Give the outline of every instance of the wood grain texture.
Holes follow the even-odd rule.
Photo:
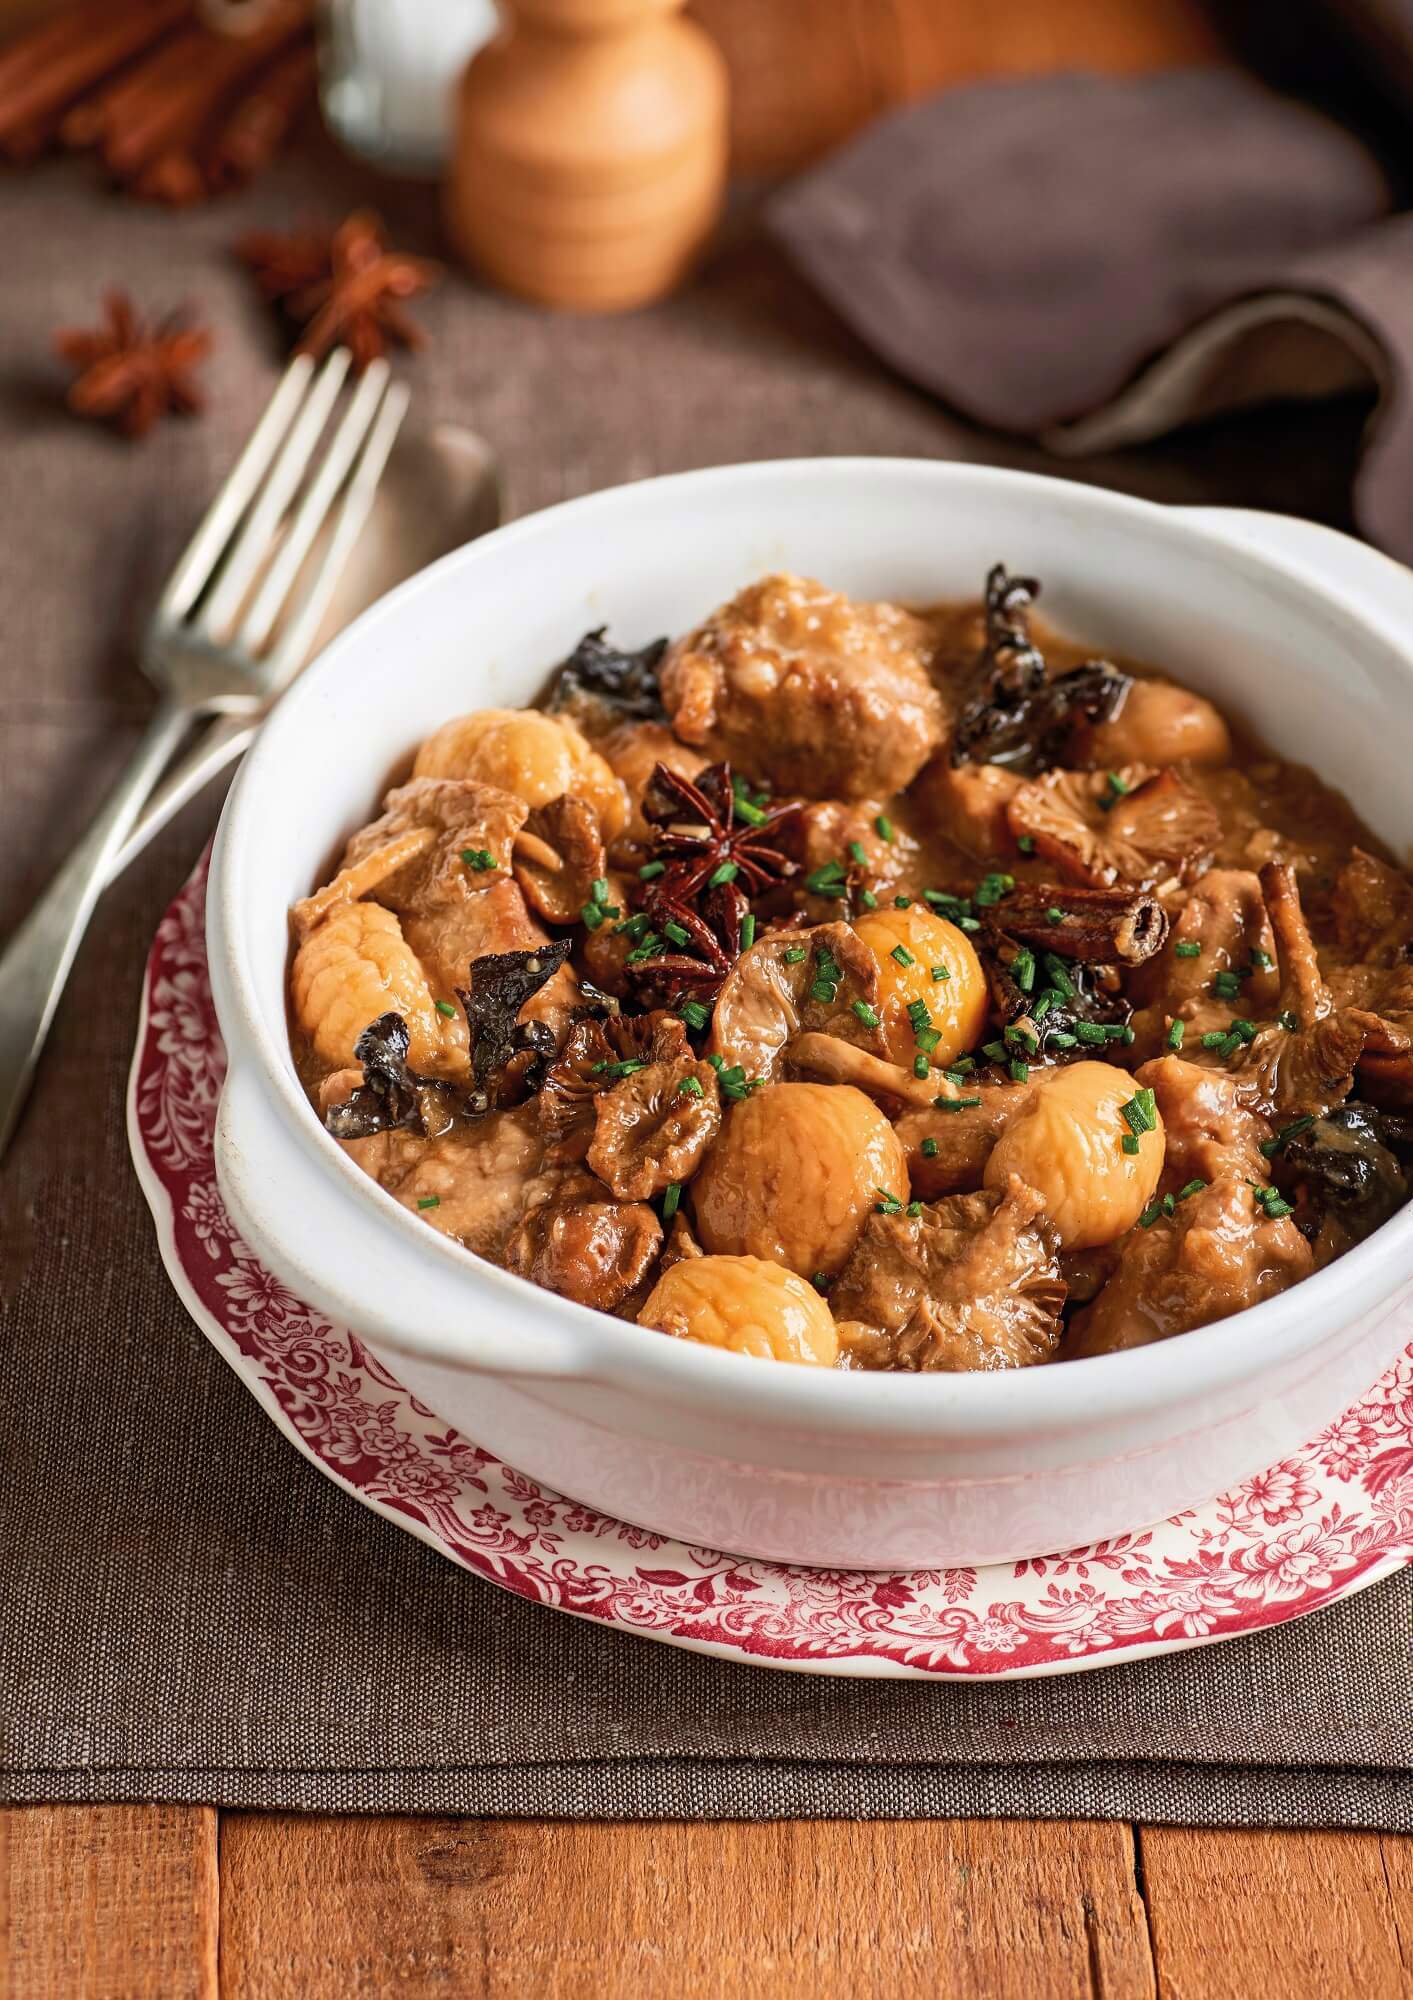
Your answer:
[[[7,2000],[217,2000],[217,1814],[212,1808],[156,1806],[31,1806],[0,1811],[0,1881],[6,1922],[0,1950],[0,1993]]]
[[[881,111],[962,81],[1067,68],[1130,71],[1215,59],[1220,47],[1201,0],[1007,0],[1004,8],[989,0],[785,0],[691,0],[691,10],[717,39],[727,59],[733,89],[733,152],[737,170],[749,174],[786,173],[825,152]]]
[[[837,1995],[854,2000],[965,2000],[1014,1992],[1038,2000],[1104,1995],[1107,2000],[1149,2000],[1153,1992],[1146,1919],[1134,1882],[1131,1830],[1126,1825],[999,1822],[617,1825],[410,1819],[342,1820],[227,1814],[222,1847],[222,2000],[372,2000],[396,1991],[401,2000],[451,1993],[483,2000],[562,2000],[611,1992],[616,2000],[814,2000]]]
[[[1413,1993],[1413,1839],[1356,1833],[1144,1828],[1138,1839],[1161,2000],[1312,2000],[1394,2000]]]

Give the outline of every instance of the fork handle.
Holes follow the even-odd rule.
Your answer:
[[[4,1155],[26,1099],[40,1053],[92,913],[106,883],[115,858],[140,811],[145,798],[192,720],[192,710],[161,700],[119,781],[53,881],[0,954],[0,1158]]]

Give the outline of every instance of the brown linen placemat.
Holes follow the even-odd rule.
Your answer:
[[[151,1223],[127,1162],[122,1105],[145,950],[215,816],[211,799],[191,809],[109,895],[84,950],[20,1137],[0,1177],[0,1457],[6,1488],[0,1592],[0,1797],[35,1800],[199,1800],[268,1807],[606,1816],[1091,1814],[1222,1823],[1413,1828],[1413,1577],[1408,1572],[1313,1620],[1221,1646],[1080,1676],[967,1686],[837,1681],[718,1663],[549,1614],[475,1580],[337,1491],[287,1445],[185,1317],[159,1265]],[[0,361],[0,935],[23,913],[115,770],[149,702],[127,642],[220,472],[266,396],[276,356],[226,247],[240,226],[344,208],[372,193],[357,171],[312,148],[240,203],[173,217],[113,205],[75,171],[0,183],[0,233],[9,259]],[[520,509],[653,471],[792,451],[908,453],[1043,466],[1039,453],[971,431],[881,372],[768,251],[744,232],[690,291],[664,308],[612,322],[551,318],[450,282],[424,313],[436,344],[408,370],[424,415],[475,423],[501,446]],[[55,324],[85,321],[110,277],[153,306],[190,294],[219,324],[209,416],[130,449],[59,412],[47,344]],[[1300,507],[1337,523],[1360,410],[1236,425],[1187,444],[1070,469],[1162,499]],[[422,193],[381,201],[401,240],[431,246],[434,206]]]

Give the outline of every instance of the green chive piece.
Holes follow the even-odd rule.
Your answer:
[[[1058,1049],[1069,1049],[1078,1045],[1078,1039],[1076,1035],[1061,1031],[1054,1031],[1049,1036],[1049,1044]]]
[[[978,883],[973,893],[973,901],[977,907],[986,908],[994,906],[1015,888],[1015,878],[1007,873],[990,872]]]
[[[920,1079],[927,1079],[930,1067],[926,1053],[920,1052],[913,1058],[913,1070],[914,1076]]]
[[[708,1009],[699,1002],[688,999],[679,1009],[680,1018],[692,1029],[698,1031],[706,1027],[710,1017]]]
[[[912,904],[912,899],[906,895],[895,895],[894,902],[894,908],[905,909],[910,908]]]
[[[677,1087],[677,1093],[699,1098],[704,1095],[703,1087],[699,1080],[692,1075],[681,1079]]]
[[[1265,1157],[1272,1158],[1293,1138],[1298,1136],[1311,1128],[1315,1121],[1313,1115],[1306,1115],[1281,1128],[1275,1135],[1261,1143],[1260,1150]]]
[[[1099,801],[1102,810],[1109,811],[1130,789],[1127,783],[1116,773],[1111,771],[1106,774],[1106,794]]]
[[[970,913],[970,905],[967,899],[961,898],[952,893],[931,889],[924,889],[923,894],[924,900],[941,914],[948,917],[957,917]]]
[[[1053,953],[1045,953],[1043,962],[1046,975],[1063,999],[1072,999],[1076,998],[1076,990],[1064,962]]]
[[[690,942],[690,935],[683,927],[670,921],[664,924],[664,934],[671,941],[679,946],[684,946]]]
[[[940,1097],[934,1098],[934,1108],[954,1112],[979,1107],[982,1101],[980,1095],[973,1095],[955,1098]]]
[[[856,864],[860,866],[866,866],[868,862],[868,857],[865,849],[859,841],[853,841],[848,844],[848,852]]]
[[[950,969],[944,964],[939,964],[931,967],[931,977],[934,982],[942,982],[950,979]]]
[[[1088,1046],[1096,1046],[1105,1043],[1108,1039],[1101,1024],[1080,1021],[1076,1023],[1075,1036],[1077,1041]]]
[[[1298,1032],[1300,1024],[1298,1018],[1292,1010],[1286,1009],[1276,1016],[1278,1025],[1287,1032]]]
[[[1037,969],[1034,954],[1028,949],[1024,947],[1018,950],[1008,969],[1022,992],[1030,993],[1033,989]]]
[[[1174,944],[1174,955],[1180,958],[1189,959],[1200,957],[1202,949],[1200,943],[1191,941],[1179,941]]]
[[[804,961],[809,954],[804,947],[794,947],[787,950],[783,955],[783,963],[793,965]]]
[[[923,1139],[920,1149],[922,1156],[926,1158],[935,1158],[940,1150],[936,1138],[928,1137]]]
[[[1060,907],[1052,906],[1046,910],[1046,921],[1052,927],[1058,927],[1066,921],[1066,914]]]
[[[585,927],[591,930],[597,930],[607,918],[607,911],[601,904],[589,902],[581,906],[580,915]]]
[[[1233,999],[1239,997],[1240,989],[1240,979],[1236,973],[1224,970],[1217,973],[1212,980],[1212,992],[1218,997]]]
[[[874,822],[875,831],[883,841],[891,843],[895,835],[895,830],[892,822],[885,814],[878,814]]]
[[[930,1027],[915,1030],[915,1041],[919,1048],[930,1055],[940,1040],[940,1031]]]
[[[757,806],[741,791],[735,791],[733,799],[733,810],[734,816],[749,825],[760,826],[765,822],[767,815],[761,808]]]
[[[672,1182],[665,1188],[662,1207],[662,1221],[669,1221],[676,1215],[680,1202],[682,1189],[680,1182]]]
[[[739,871],[736,863],[727,861],[720,864],[708,878],[707,887],[712,888],[722,886],[735,880]]]
[[[1251,970],[1258,970],[1270,969],[1273,965],[1273,960],[1270,954],[1259,948],[1254,948],[1251,953]]]
[[[740,944],[743,951],[749,949],[755,941],[756,927],[756,918],[754,914],[749,912],[742,917],[740,932]]]
[[[417,1203],[418,1210],[428,1210],[440,1206],[440,1197],[436,1195],[426,1197],[420,1198]]]
[[[974,1057],[968,1055],[955,1059],[948,1074],[954,1073],[958,1079],[965,1075],[972,1073],[976,1067],[976,1062]]]
[[[1023,855],[1030,857],[1035,853],[1036,845],[1034,836],[1027,834],[1019,837],[1017,844],[1019,850]]]
[[[1007,1051],[1002,1040],[997,1040],[983,1044],[983,1052],[991,1061],[1004,1062],[1007,1058]]]
[[[814,1273],[811,1281],[815,1289],[822,1295],[827,1294],[832,1282],[832,1278],[822,1270]]]
[[[487,848],[475,849],[467,848],[460,851],[460,858],[464,864],[476,871],[481,872],[495,869],[496,864],[494,856]]]
[[[454,1018],[456,1010],[453,1004],[443,999],[438,999],[435,1003],[436,1010],[445,1017]]]
[[[917,1218],[921,1216],[923,1212],[923,1203],[919,1200],[912,1200],[907,1206],[906,1212],[909,1217]]]
[[[594,903],[602,904],[606,903],[610,892],[609,881],[605,878],[596,878],[591,882],[590,898]]]
[[[1170,1024],[1167,1034],[1167,1048],[1176,1051],[1182,1047],[1186,1025],[1182,1019],[1175,1018]]]
[[[879,1017],[871,1004],[863,1000],[855,1000],[851,1005],[852,1010],[860,1021],[868,1027],[875,1028],[879,1026]]]
[[[844,870],[841,862],[834,860],[809,873],[804,879],[804,887],[812,893],[832,893],[836,885],[843,885]]]
[[[1155,1198],[1141,1214],[1138,1219],[1138,1226],[1146,1230],[1152,1227],[1163,1213],[1161,1200]]]
[[[1130,1155],[1137,1155],[1140,1150],[1140,1139],[1132,1133],[1127,1133],[1122,1136],[1121,1147],[1124,1153]]]
[[[891,949],[890,955],[900,966],[909,967],[916,962],[913,954],[901,943]]]
[[[1200,1039],[1200,1045],[1205,1049],[1214,1049],[1219,1048],[1227,1041],[1226,1031],[1214,1030],[1203,1033]]]
[[[903,1204],[889,1191],[875,1184],[875,1193],[881,1198],[875,1205],[875,1212],[883,1214],[891,1214],[899,1212]]]
[[[865,909],[872,910],[878,908],[878,898],[875,893],[870,890],[865,889],[860,892],[859,901]]]
[[[661,861],[650,861],[639,868],[637,872],[640,880],[646,881],[654,879],[664,873],[666,864]]]
[[[646,1067],[647,1063],[642,1059],[625,1059],[607,1064],[605,1074],[615,1078],[624,1078]]]
[[[1029,1066],[1023,1061],[1019,1059],[1013,1059],[1009,1064],[1009,1073],[1012,1079],[1018,1083],[1024,1083],[1028,1081],[1029,1073]]]
[[[1181,1202],[1206,1188],[1207,1183],[1202,1177],[1195,1177],[1182,1187],[1177,1194],[1177,1201]]]

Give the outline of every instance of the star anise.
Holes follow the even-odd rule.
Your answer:
[[[115,288],[105,295],[106,325],[93,331],[65,329],[55,335],[56,352],[79,371],[67,394],[69,407],[83,417],[109,422],[133,439],[144,435],[166,413],[192,414],[201,410],[204,401],[193,373],[212,347],[210,334],[177,311],[152,324],[143,319],[126,293]]]
[[[251,269],[262,293],[299,332],[296,349],[319,359],[337,344],[347,345],[360,372],[394,343],[414,348],[424,344],[425,334],[403,309],[405,303],[430,289],[442,276],[437,263],[388,248],[379,217],[365,210],[350,215],[333,233],[307,229],[286,235],[264,231],[248,233],[237,245],[237,253]]]
[[[711,766],[693,780],[659,762],[645,792],[641,812],[654,830],[652,861],[663,864],[662,873],[645,885],[641,906],[659,943],[648,952],[641,941],[628,961],[628,971],[663,993],[688,987],[703,993],[715,991],[741,952],[743,923],[750,909],[750,899],[796,873],[798,865],[773,843],[800,811],[798,802],[772,807],[757,805],[726,762]],[[662,940],[677,949],[662,950]]]

